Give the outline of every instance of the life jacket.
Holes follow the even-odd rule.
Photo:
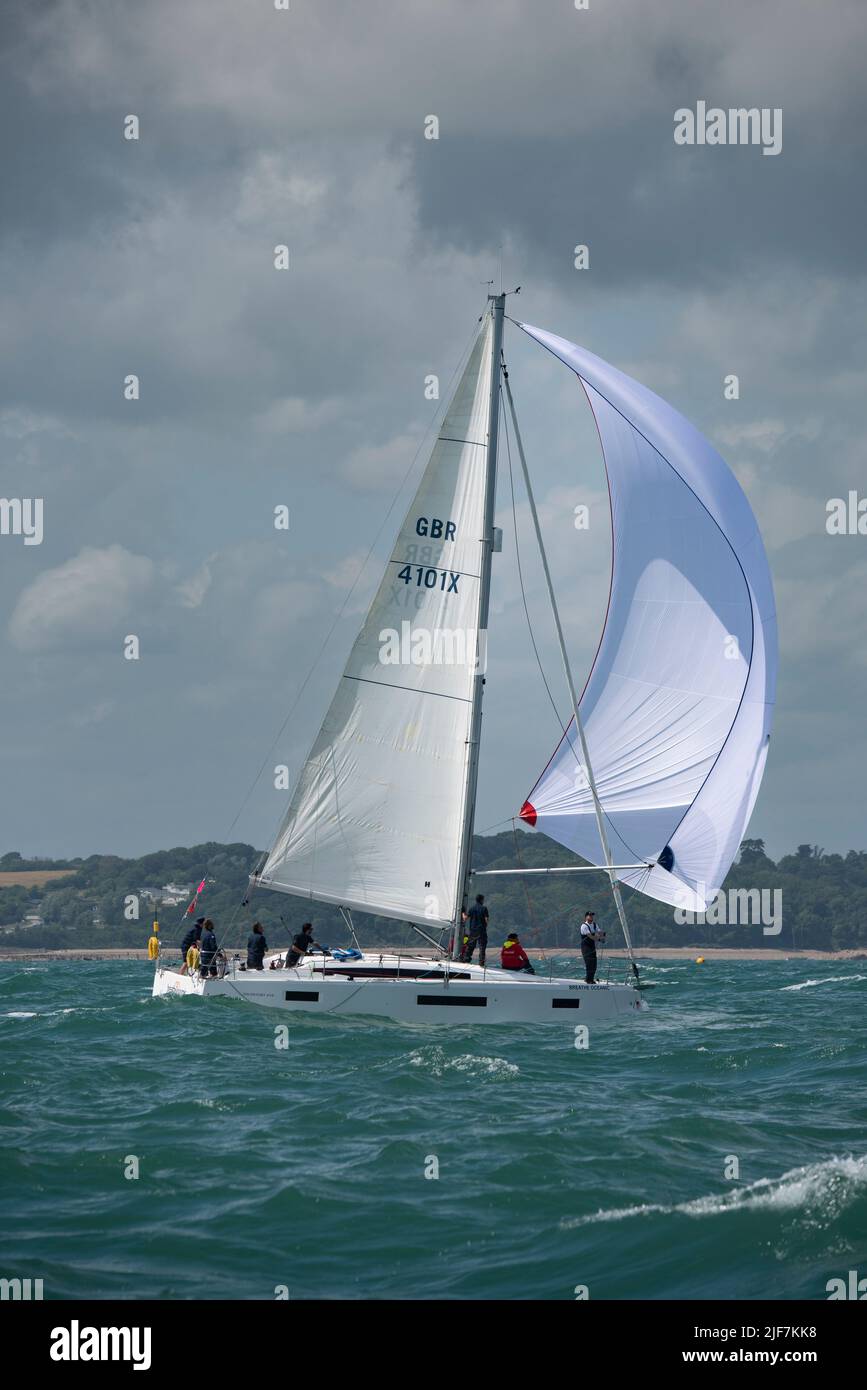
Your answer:
[[[519,942],[512,939],[503,944],[501,952],[501,967],[505,969],[521,969],[527,962],[527,956]]]

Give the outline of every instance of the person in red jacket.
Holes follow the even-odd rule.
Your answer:
[[[501,967],[506,970],[521,970],[527,973],[536,974],[529,960],[526,953],[520,944],[517,933],[512,932],[507,937],[501,950]]]

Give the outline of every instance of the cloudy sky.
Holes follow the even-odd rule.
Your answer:
[[[777,854],[805,840],[833,849],[867,848],[863,787],[867,765],[867,537],[826,533],[827,499],[865,493],[864,60],[867,12],[861,0],[591,0],[586,12],[565,0],[290,0],[288,13],[263,0],[51,0],[38,6],[6,2],[2,22],[2,276],[0,280],[0,494],[45,499],[42,545],[0,535],[0,849],[47,855],[132,854],[213,838],[268,842],[286,797],[272,788],[275,762],[297,767],[313,737],[410,495],[439,406],[424,397],[428,373],[447,383],[471,340],[492,277],[523,288],[513,313],[583,344],[667,396],[721,449],[745,487],[768,545],[782,627],[779,702],[770,759],[751,829]],[[609,564],[602,464],[588,409],[570,373],[513,329],[505,347],[577,670],[583,678],[603,619]],[[558,734],[532,655],[517,582],[508,476],[503,469],[498,503],[507,541],[495,574],[478,828],[509,822],[546,761]],[[697,104],[782,108],[783,151],[674,144],[674,111]],[[551,675],[557,677],[549,621],[520,496],[518,522],[532,613]],[[273,247],[290,246],[290,270],[274,271]],[[574,531],[576,504],[591,506],[590,530]],[[274,531],[273,508],[290,507],[289,533]],[[140,376],[140,400],[123,399],[127,374]],[[127,634],[139,636],[141,660],[123,659]],[[590,269],[573,268],[576,244],[590,246]],[[740,400],[724,399],[726,374],[739,375]],[[128,114],[140,118],[139,141],[122,138]],[[427,116],[439,117],[439,140],[423,138]]]

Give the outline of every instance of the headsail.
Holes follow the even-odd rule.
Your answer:
[[[774,697],[777,647],[773,589],[761,536],[744,493],[724,461],[688,421],[654,393],[575,344],[525,324],[520,326],[573,370],[582,382],[598,426],[608,480],[612,520],[612,580],[608,611],[599,649],[579,706],[614,863],[649,862],[649,869],[624,872],[617,876],[648,896],[692,910],[702,910],[726,877],[757,797],[767,753]],[[572,725],[521,809],[523,818],[591,862],[605,861]]]
[[[477,338],[379,588],[346,665],[336,693],[291,798],[290,807],[258,880],[264,886],[385,916],[444,926],[453,920],[457,907],[460,848],[468,777],[468,747],[479,618],[493,324],[488,313]]]

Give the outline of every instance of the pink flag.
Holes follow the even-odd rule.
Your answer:
[[[205,886],[205,879],[203,878],[199,884],[196,893],[197,896],[202,892]]]

